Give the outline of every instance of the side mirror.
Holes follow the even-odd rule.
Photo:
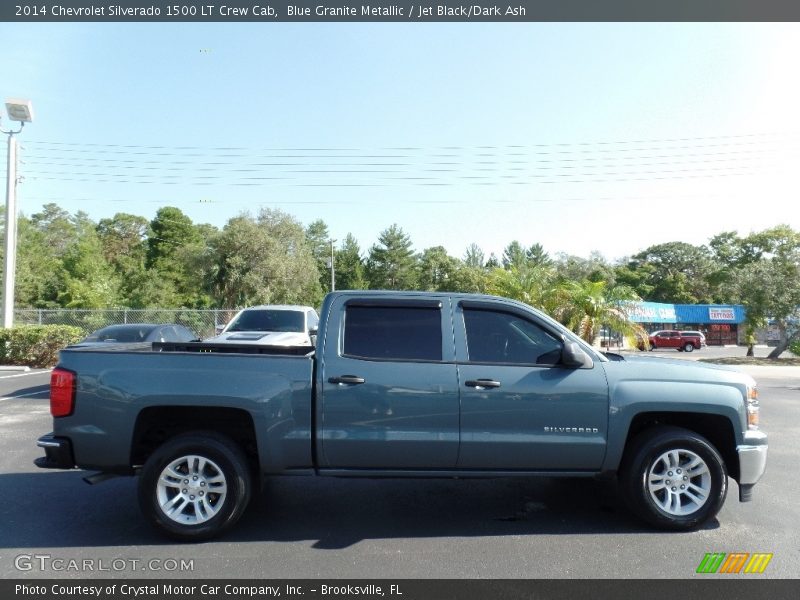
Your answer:
[[[318,335],[318,328],[314,327],[312,328],[310,328],[308,332],[309,334],[309,336],[314,336]]]
[[[562,351],[561,361],[563,365],[574,368],[589,367],[593,364],[589,356],[582,350],[578,344],[572,341],[565,341]]]

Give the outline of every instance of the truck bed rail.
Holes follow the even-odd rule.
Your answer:
[[[153,351],[174,352],[219,353],[254,354],[301,356],[309,355],[314,353],[314,348],[307,346],[286,346],[243,344],[195,342],[153,342]]]

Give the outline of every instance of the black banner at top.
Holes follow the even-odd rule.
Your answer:
[[[800,0],[507,0],[352,0],[3,0],[0,4],[0,20],[8,22],[325,22],[760,22],[800,21]]]

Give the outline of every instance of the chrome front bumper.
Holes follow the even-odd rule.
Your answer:
[[[768,439],[766,433],[759,431],[747,431],[744,437],[744,443],[736,447],[739,459],[739,476],[738,480],[740,492],[740,501],[745,502],[751,499],[753,486],[757,483],[765,471],[768,447]]]

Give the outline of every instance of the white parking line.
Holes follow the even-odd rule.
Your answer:
[[[47,369],[45,370],[32,372],[28,372],[17,374],[0,376],[0,379],[24,377],[38,375],[43,375],[49,373],[53,369]]]

